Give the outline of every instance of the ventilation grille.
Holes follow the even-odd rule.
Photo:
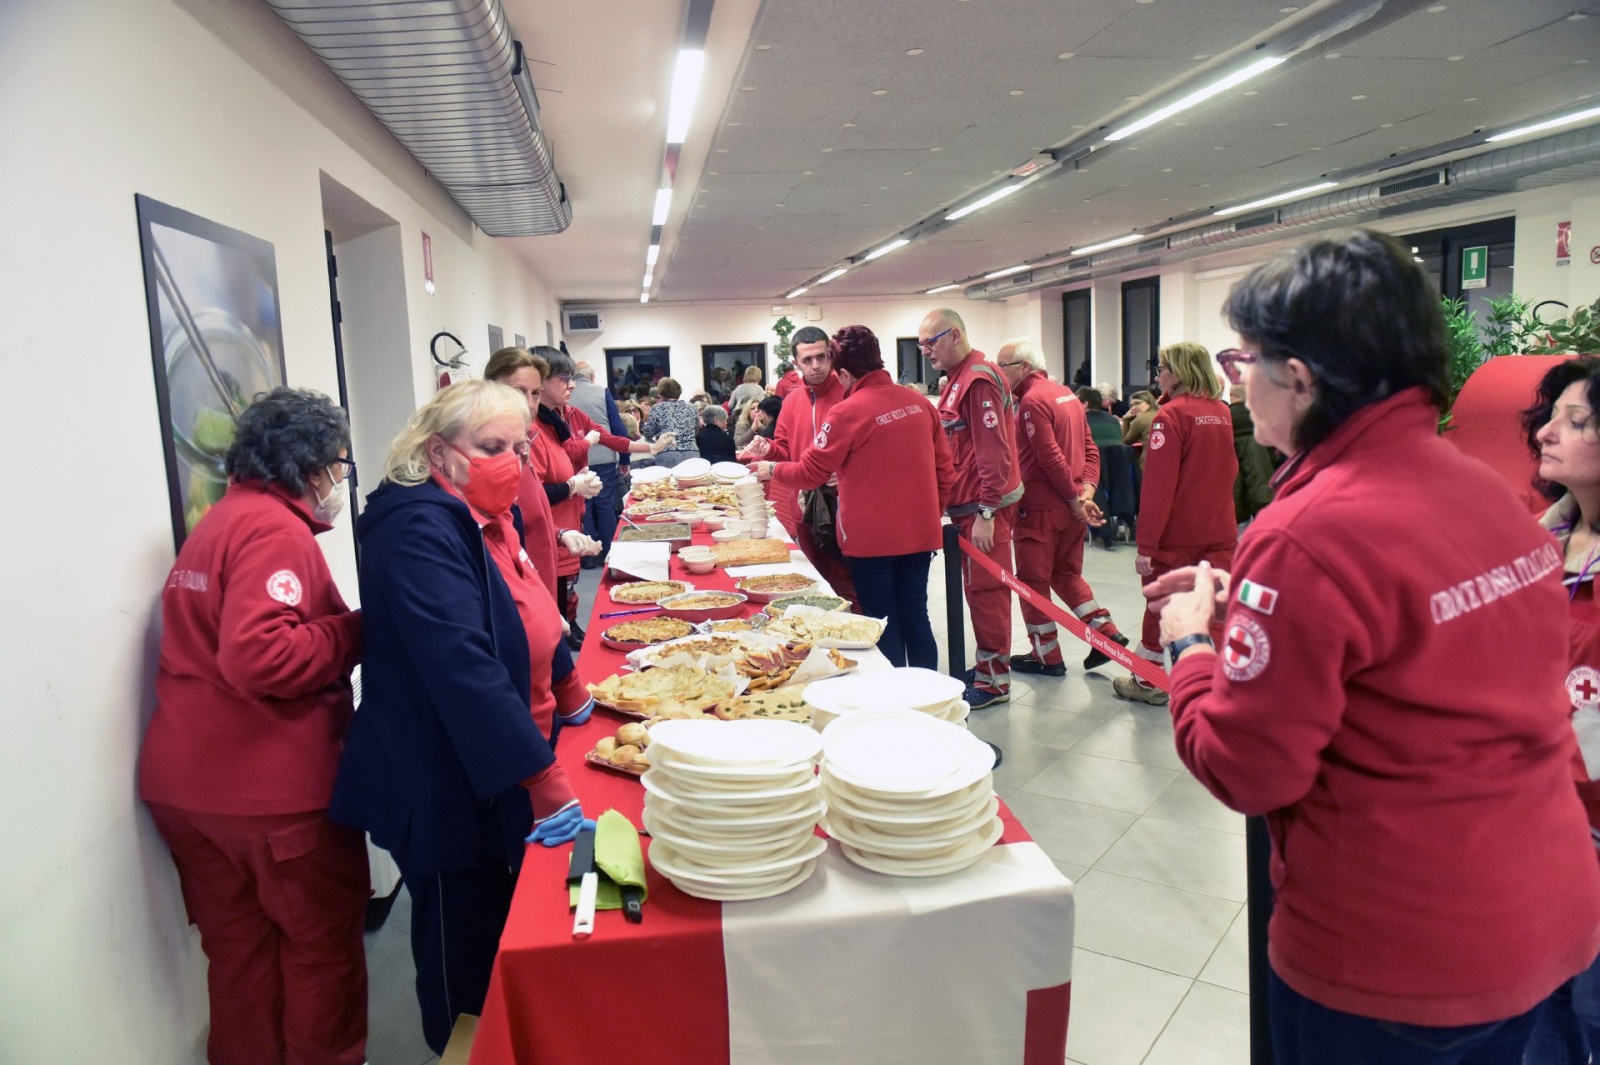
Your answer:
[[[1441,170],[1380,185],[1378,189],[1378,197],[1387,198],[1409,192],[1437,187],[1447,184],[1447,171]]]

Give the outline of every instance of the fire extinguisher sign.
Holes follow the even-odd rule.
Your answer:
[[[1570,254],[1572,221],[1562,221],[1557,223],[1556,266],[1569,266],[1571,259]]]

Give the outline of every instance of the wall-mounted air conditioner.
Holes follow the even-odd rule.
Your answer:
[[[602,317],[599,309],[563,309],[564,330],[566,334],[589,332],[599,332],[602,328]]]

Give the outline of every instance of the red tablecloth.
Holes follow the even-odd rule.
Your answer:
[[[798,1060],[751,1047],[748,1032],[734,1045],[748,1025],[730,1014],[723,904],[688,897],[651,868],[644,922],[628,924],[619,910],[598,912],[593,937],[574,941],[565,880],[569,848],[528,847],[471,1058],[472,1065],[595,1065],[614,1061],[628,1065],[738,1065],[760,1061],[823,1060],[826,1055],[838,1062],[901,1060],[876,1053],[856,1057],[848,1045],[806,1050]],[[587,726],[563,732],[556,752],[590,817],[612,807],[640,825],[645,791],[635,778],[585,764],[583,755],[626,719],[599,710]],[[1026,1002],[1011,1004],[1026,1017],[1025,1054],[1015,1059],[1023,1065],[1057,1065],[1064,1058],[1070,982],[1026,990]],[[624,668],[624,655],[599,644],[599,632],[613,622],[600,621],[598,614],[628,607],[613,604],[606,580],[598,592],[578,667],[585,682],[595,682]],[[691,580],[697,588],[731,590],[733,582],[722,572],[691,576],[673,556],[671,577]],[[1032,842],[1003,803],[1004,834],[998,846]],[[898,879],[869,873],[870,889],[893,897]],[[948,980],[959,989],[965,979],[963,955],[950,955]],[[1060,881],[1066,897],[1065,955],[1071,959],[1071,889]],[[872,1010],[873,987],[859,988],[860,1009]],[[926,1023],[937,1027],[941,1018],[931,1011]]]

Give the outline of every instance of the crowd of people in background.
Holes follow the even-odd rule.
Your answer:
[[[569,842],[587,821],[553,750],[594,708],[576,674],[578,573],[606,556],[633,461],[675,466],[691,456],[744,463],[762,484],[785,531],[851,609],[888,620],[880,648],[891,664],[939,668],[927,597],[930,564],[953,523],[976,650],[965,698],[978,711],[1009,700],[1012,672],[1059,677],[1068,671],[1059,625],[1024,595],[1027,652],[1012,654],[1012,580],[1117,645],[1130,644],[1083,576],[1085,543],[1130,540],[1147,601],[1135,652],[1169,683],[1116,676],[1117,697],[1170,707],[1179,758],[1222,803],[1266,818],[1274,844],[1269,1006],[1276,1060],[1287,1065],[1360,1061],[1476,1065],[1587,1060],[1600,1043],[1600,675],[1600,620],[1593,588],[1600,547],[1600,360],[1575,358],[1545,376],[1521,426],[1553,504],[1537,523],[1497,476],[1438,435],[1449,370],[1437,295],[1397,241],[1367,232],[1313,243],[1255,269],[1232,290],[1225,311],[1242,344],[1217,356],[1191,341],[1162,347],[1149,389],[1055,381],[1036,342],[1011,338],[987,357],[954,309],[933,310],[919,323],[917,347],[942,376],[935,396],[891,377],[870,328],[800,329],[770,390],[760,367],[717,368],[697,395],[659,374],[623,400],[559,348],[497,350],[480,378],[442,388],[396,437],[357,524],[362,611],[347,608],[314,541],[340,515],[354,464],[345,412],[319,393],[279,387],[244,410],[227,461],[231,487],[184,543],[164,589],[157,707],[144,741],[138,786],[174,859],[210,965],[211,1059],[364,1061],[366,1026],[362,913],[369,891],[362,832],[394,856],[413,898],[410,937],[426,1041],[442,1052],[457,1015],[481,1008],[525,845]],[[364,701],[355,714],[349,677],[360,662]],[[1112,661],[1092,646],[1083,669]]]

